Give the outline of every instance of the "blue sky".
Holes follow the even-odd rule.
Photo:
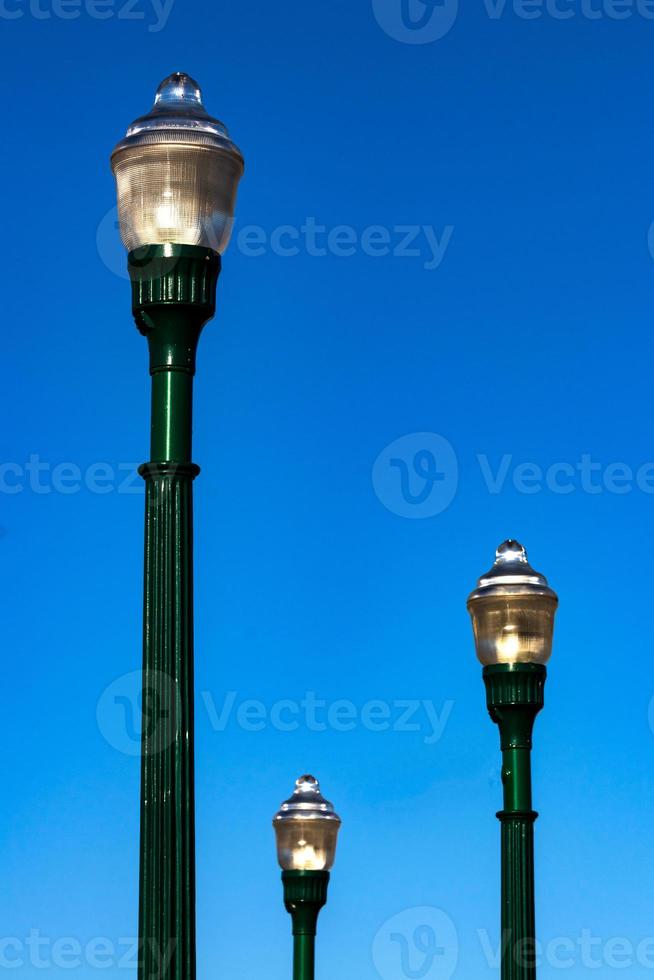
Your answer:
[[[133,697],[140,656],[143,496],[133,468],[148,456],[148,382],[145,344],[132,323],[108,157],[130,121],[147,110],[160,79],[178,69],[199,79],[210,111],[225,121],[247,158],[233,243],[225,258],[217,314],[201,340],[196,401],[196,577],[198,977],[282,978],[290,974],[290,921],[283,910],[270,819],[300,773],[313,770],[344,819],[340,848],[318,942],[319,977],[394,980],[492,977],[499,927],[499,746],[486,706],[464,600],[504,537],[518,537],[561,597],[545,710],[537,722],[534,758],[541,977],[649,978],[654,967],[651,864],[654,754],[651,604],[654,468],[651,403],[654,233],[651,4],[609,0],[444,4],[382,0],[299,2],[5,0],[0,6],[4,86],[4,290],[0,544],[4,658],[1,957],[15,977],[49,976],[135,977],[129,939],[136,931],[139,772],[132,725],[112,697]]]

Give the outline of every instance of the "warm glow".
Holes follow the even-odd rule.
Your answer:
[[[161,229],[169,229],[175,227],[177,223],[177,218],[175,209],[172,204],[162,204],[157,207],[156,212],[156,224]]]
[[[498,654],[501,661],[512,662],[516,660],[520,652],[521,644],[519,635],[515,631],[516,627],[512,626],[505,626],[504,631],[505,635],[498,639]]]
[[[315,848],[304,840],[300,840],[297,846],[293,851],[293,863],[296,870],[322,870],[325,865],[325,855],[324,851],[318,853]]]

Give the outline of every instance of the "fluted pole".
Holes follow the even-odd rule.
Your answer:
[[[139,980],[196,980],[195,927],[194,703],[193,670],[193,545],[192,486],[199,469],[192,462],[192,403],[196,348],[202,327],[213,316],[220,261],[217,253],[199,246],[149,246],[129,254],[129,267],[133,290],[133,310],[138,328],[148,339],[152,380],[151,458],[139,469],[146,482],[142,756],[139,930]]]
[[[501,914],[502,942],[501,980],[536,980],[536,949],[534,871],[534,824],[538,814],[532,808],[531,773],[532,734],[535,718],[543,706],[546,668],[538,663],[488,665],[484,670],[488,707],[491,718],[499,725],[503,760],[502,775],[505,808],[497,814],[501,823],[502,877]]]

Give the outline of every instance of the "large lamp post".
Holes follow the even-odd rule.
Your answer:
[[[215,313],[215,295],[222,254],[229,242],[238,182],[243,172],[243,158],[221,123],[206,112],[197,83],[186,74],[175,73],[161,82],[151,112],[135,121],[112,153],[111,162],[116,179],[121,236],[127,249],[134,319],[149,345],[152,396],[150,460],[139,470],[146,481],[143,689],[139,935],[139,977],[143,980],[156,976],[169,980],[195,980],[195,868],[193,694],[193,583],[192,484],[200,469],[192,462],[192,393],[197,345],[202,327]]]
[[[502,940],[502,980],[534,980],[536,973],[533,827],[537,815],[532,808],[530,755],[534,722],[544,703],[545,666],[551,655],[554,620],[558,599],[545,578],[530,566],[524,547],[510,539],[498,548],[494,565],[488,573],[479,579],[477,588],[468,599],[478,658],[484,666],[483,674],[490,716],[499,727],[503,759],[502,774],[505,807],[498,814],[502,827],[502,887],[501,910]]]
[[[332,804],[321,795],[319,783],[312,775],[306,775],[298,778],[293,795],[283,803],[273,820],[276,839],[278,860],[282,870],[285,907],[292,917],[294,943],[293,980],[314,980],[315,964],[315,940],[319,912],[326,903],[330,871],[334,864],[338,833],[341,822]]]

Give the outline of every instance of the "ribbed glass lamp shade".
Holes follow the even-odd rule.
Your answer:
[[[555,613],[558,605],[558,597],[548,585],[546,578],[530,566],[525,549],[517,541],[509,540],[500,545],[496,554],[496,560],[490,571],[479,579],[477,588],[468,598],[468,607],[472,620],[477,656],[483,665],[507,663],[532,663],[545,664],[551,656]]]
[[[243,156],[229,137],[225,126],[206,112],[198,84],[186,74],[175,73],[164,80],[159,87],[151,111],[134,122],[113,152],[111,162],[116,181],[121,238],[129,251],[141,246],[167,243],[201,245],[223,254],[228,244],[232,229],[238,184],[244,169]]]
[[[283,870],[304,870],[311,871],[330,870],[334,865],[338,833],[341,822],[332,804],[321,795],[319,783],[313,776],[307,775],[297,780],[294,793],[281,807],[273,820],[276,837],[278,861]]]

